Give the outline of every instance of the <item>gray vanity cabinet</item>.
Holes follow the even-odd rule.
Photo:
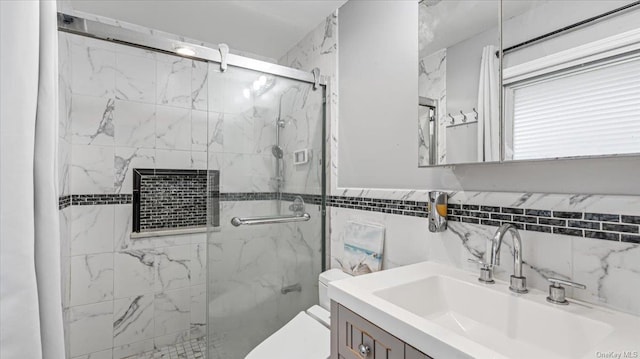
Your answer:
[[[332,301],[331,306],[331,359],[431,359],[430,357],[412,347],[346,308]]]
[[[411,346],[407,344],[405,346],[405,359],[432,359],[432,358],[421,352]]]

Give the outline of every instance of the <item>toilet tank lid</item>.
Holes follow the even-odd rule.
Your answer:
[[[326,285],[330,282],[336,280],[348,278],[352,277],[351,275],[344,272],[340,269],[336,269],[334,268],[321,273],[319,277],[319,280],[321,284]]]

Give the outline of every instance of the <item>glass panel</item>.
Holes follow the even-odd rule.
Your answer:
[[[208,274],[207,285],[209,358],[241,358],[300,312],[317,303],[318,293],[317,280],[322,267],[323,239],[322,201],[323,189],[322,174],[324,109],[322,88],[316,90],[309,84],[233,67],[221,74],[218,64],[210,64],[209,70],[207,138],[209,170],[220,170],[220,228],[210,227],[208,233]],[[245,218],[259,216],[286,216],[300,219],[303,213],[309,213],[310,221],[234,226],[231,222],[233,217]],[[209,187],[210,206],[216,206],[216,188]],[[295,205],[296,195],[304,199],[304,207]]]

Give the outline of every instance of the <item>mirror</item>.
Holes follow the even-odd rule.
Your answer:
[[[436,152],[436,147],[431,145],[437,143],[437,117],[436,110],[437,106],[435,100],[423,97],[419,97],[418,116],[419,114],[418,133],[418,143],[419,147],[418,156],[418,167],[427,167],[435,164]]]
[[[531,0],[523,2],[522,11],[514,16],[503,16],[504,160],[533,160],[576,157],[585,157],[640,154],[640,2],[610,0],[554,1]],[[505,2],[505,7],[512,2]]]
[[[418,121],[419,143],[418,166],[499,161],[500,147],[499,90],[500,86],[499,67],[500,61],[496,54],[499,49],[499,0],[422,0],[419,6],[419,75],[420,117]],[[422,110],[424,101],[432,103],[429,108],[435,113],[433,126],[427,126],[425,114],[431,110]]]

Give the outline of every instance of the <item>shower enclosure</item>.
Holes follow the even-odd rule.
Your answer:
[[[116,358],[125,358],[206,337],[206,358],[243,358],[248,352],[300,312],[317,303],[317,277],[325,265],[324,231],[325,225],[325,85],[318,73],[301,71],[228,53],[226,46],[202,46],[152,32],[142,32],[136,27],[59,14],[58,24],[69,53],[61,57],[61,86],[68,88],[61,103],[61,126],[70,128],[68,138],[63,138],[60,149],[73,153],[60,162],[71,169],[72,186],[63,192],[70,198],[73,232],[82,232],[73,238],[70,251],[63,250],[63,264],[70,261],[63,284],[71,289],[71,299],[65,302],[68,358],[108,351]],[[159,212],[171,226],[140,234],[141,210],[142,185],[153,186],[172,175],[195,176],[206,173],[206,191],[187,189],[173,177],[161,185],[180,197],[206,197],[205,221],[194,228],[189,210],[197,217],[201,208],[180,208],[180,213]],[[75,283],[86,276],[73,263],[86,263],[98,257],[107,268],[103,273],[115,273],[103,293],[81,301],[74,299]],[[81,229],[87,222],[100,229],[113,228],[113,245],[84,253],[73,248],[75,242],[92,236],[92,230]],[[93,193],[118,205],[76,207],[71,200]],[[202,287],[206,293],[206,306],[200,307]],[[96,217],[76,220],[76,212]],[[159,176],[153,180],[140,178],[141,174]],[[192,224],[182,229],[180,221]],[[100,318],[100,329],[93,321]]]
[[[220,169],[220,227],[208,232],[208,338],[209,358],[242,358],[253,348],[299,313],[317,302],[317,278],[322,268],[323,248],[323,167],[324,89],[311,83],[232,66],[221,74],[219,64],[209,64],[209,91],[214,93],[209,112],[209,169]],[[209,201],[210,205],[217,206],[216,201]],[[214,197],[219,192],[209,191]]]

